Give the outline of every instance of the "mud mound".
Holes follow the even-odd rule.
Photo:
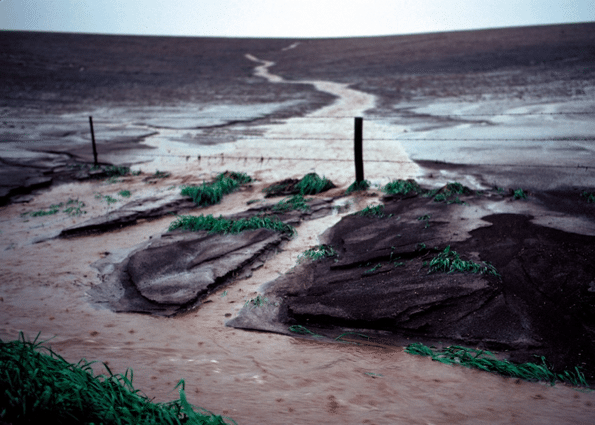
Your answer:
[[[91,295],[95,302],[106,305],[113,310],[121,312],[139,312],[165,316],[171,316],[187,310],[198,305],[203,298],[215,289],[235,278],[249,275],[253,269],[261,266],[263,260],[270,251],[281,243],[282,235],[271,230],[261,229],[244,232],[238,235],[209,234],[205,231],[197,232],[178,232],[168,233],[155,240],[140,245],[119,262],[113,257],[104,259],[94,264],[103,275],[103,283],[92,290]]]
[[[577,365],[583,367],[589,380],[595,379],[595,266],[592,261],[595,251],[595,237],[577,234],[535,224],[532,215],[509,212],[490,214],[484,212],[534,209],[542,213],[539,205],[500,196],[460,195],[460,203],[435,202],[433,198],[416,197],[385,199],[384,208],[376,215],[356,214],[346,217],[327,232],[324,242],[333,247],[337,255],[298,265],[294,270],[270,284],[264,294],[271,302],[261,310],[269,309],[268,313],[246,308],[227,325],[288,333],[289,326],[302,325],[321,334],[334,335],[346,330],[366,333],[385,343],[396,343],[405,340],[439,341],[506,351],[509,359],[520,362],[535,361],[534,355],[545,356],[556,370],[572,369]],[[478,265],[484,273],[430,273],[429,262],[445,251],[447,246],[463,260]],[[499,275],[489,273],[491,263]]]
[[[90,291],[94,301],[120,312],[139,312],[165,316],[172,316],[198,306],[209,293],[235,280],[251,276],[252,271],[260,267],[289,236],[269,229],[243,231],[237,234],[210,233],[204,230],[193,232],[177,230],[156,236],[127,252],[113,253],[93,265],[102,273],[102,284]],[[150,199],[138,203],[138,211],[131,207],[132,203],[115,212],[88,222],[69,230],[70,234],[74,232],[108,231],[116,226],[129,224],[138,219],[138,214],[148,214],[152,217],[167,214],[169,208],[186,206],[178,195],[171,195],[172,199],[164,198],[157,201]],[[275,215],[272,209],[273,205],[263,205],[229,217],[236,220],[258,216],[263,217],[272,216],[291,225],[298,225],[301,221],[321,217],[331,212],[331,199],[309,199],[308,210],[294,210]]]
[[[276,182],[264,189],[265,195],[266,198],[282,196],[301,195],[312,195],[324,192],[336,187],[334,183],[324,177],[321,178],[317,173],[308,173],[301,179],[287,179]]]

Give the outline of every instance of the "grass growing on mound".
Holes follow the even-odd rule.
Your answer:
[[[0,423],[12,423],[105,424],[204,424],[215,425],[226,424],[222,417],[214,415],[207,410],[189,405],[185,395],[185,385],[183,379],[178,383],[180,399],[166,403],[154,403],[145,395],[132,386],[133,373],[130,369],[124,374],[113,374],[104,362],[108,375],[94,375],[91,366],[94,362],[89,362],[83,359],[76,364],[69,363],[49,348],[43,346],[36,339],[32,342],[25,341],[22,332],[17,341],[7,342],[0,341]]]
[[[595,193],[586,191],[583,191],[581,194],[582,197],[586,198],[588,203],[595,203]]]
[[[302,261],[305,258],[314,261],[329,257],[335,256],[337,254],[333,247],[329,245],[323,244],[307,250],[298,256],[298,263]]]
[[[547,365],[543,356],[540,357],[542,365],[532,363],[514,364],[505,360],[498,360],[491,352],[458,346],[450,346],[441,351],[432,349],[420,343],[413,343],[406,347],[405,351],[410,354],[431,357],[433,361],[438,361],[449,365],[456,364],[470,368],[474,368],[502,375],[529,381],[547,381],[554,385],[556,381],[566,382],[572,385],[588,387],[586,380],[577,366],[573,372],[565,371],[564,373],[556,374]]]
[[[222,216],[216,218],[211,215],[206,216],[202,215],[200,216],[179,216],[175,221],[171,223],[168,230],[171,231],[179,229],[194,231],[206,230],[210,233],[235,234],[248,230],[252,230],[264,228],[276,231],[292,237],[296,232],[292,226],[286,224],[274,217],[264,217],[258,216],[247,218],[237,219],[229,219]]]
[[[527,199],[527,195],[525,191],[521,188],[518,189],[513,191],[513,199],[517,200],[520,199]]]
[[[105,174],[109,177],[118,177],[125,176],[129,174],[130,174],[131,170],[129,167],[123,166],[115,166],[111,165],[113,166],[106,166],[103,170]]]
[[[351,194],[349,193],[360,191],[364,191],[368,189],[371,185],[369,181],[367,180],[363,180],[359,182],[358,181],[354,181],[348,188],[346,191],[346,194]]]
[[[428,274],[440,272],[447,273],[462,273],[467,272],[479,274],[490,274],[499,277],[501,277],[493,265],[486,262],[480,264],[469,261],[462,260],[457,252],[451,249],[449,245],[439,254],[430,261],[422,263],[429,268]]]
[[[299,191],[299,195],[311,195],[320,193],[335,187],[333,183],[330,180],[323,176],[322,178],[315,173],[309,173],[302,178],[296,186]]]
[[[421,192],[422,190],[418,183],[413,180],[402,180],[394,180],[385,185],[382,190],[388,195],[401,194],[407,195],[410,192]]]
[[[202,186],[187,186],[182,188],[181,195],[190,197],[199,206],[207,206],[219,203],[224,195],[231,193],[235,190],[242,184],[250,182],[252,180],[247,174],[234,172],[226,172],[218,175],[213,183],[209,183],[203,182]]]
[[[287,179],[262,190],[266,193],[266,197],[289,195],[314,195],[328,190],[336,186],[330,180],[325,177],[321,177],[315,173],[308,173],[301,180],[293,179]]]
[[[446,184],[444,188],[432,190],[427,192],[424,196],[430,197],[434,197],[434,202],[444,202],[448,204],[466,204],[461,201],[457,195],[468,195],[472,193],[472,190],[458,182],[451,182]],[[452,199],[453,195],[456,198]]]
[[[306,202],[305,198],[300,194],[284,199],[273,206],[272,210],[276,212],[286,212],[292,210],[301,210],[306,211],[310,210],[310,206]]]
[[[356,215],[366,217],[376,217],[380,218],[385,217],[384,209],[384,205],[380,204],[381,205],[372,206],[368,206],[363,209],[355,214]]]

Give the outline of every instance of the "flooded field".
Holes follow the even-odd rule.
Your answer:
[[[592,118],[595,85],[584,84],[583,95],[559,98],[463,101],[458,97],[401,101],[400,106],[411,112],[409,118],[379,117],[377,111],[387,100],[343,82],[313,78],[288,80],[275,72],[275,64],[266,58],[266,51],[243,51],[234,57],[262,87],[291,86],[290,94],[275,102],[272,98],[253,105],[235,102],[186,102],[177,107],[131,106],[40,114],[33,111],[16,115],[8,105],[4,107],[0,153],[3,163],[21,167],[25,161],[58,163],[67,161],[68,152],[90,161],[87,115],[97,116],[99,133],[113,141],[100,155],[100,161],[130,165],[143,174],[111,180],[89,180],[55,185],[0,208],[0,339],[16,339],[20,330],[31,339],[37,335],[70,362],[83,358],[107,362],[114,373],[133,368],[135,386],[159,402],[178,398],[173,386],[183,377],[190,402],[231,418],[242,424],[323,423],[408,424],[558,424],[589,423],[595,412],[593,394],[563,386],[523,382],[459,367],[447,366],[405,353],[402,348],[325,343],[268,333],[243,331],[224,326],[267,283],[293,268],[301,252],[319,243],[319,236],[345,216],[379,200],[379,190],[368,196],[353,195],[335,200],[337,213],[299,224],[298,236],[283,245],[277,254],[251,275],[211,294],[201,307],[172,319],[132,313],[116,313],[90,302],[88,290],[100,284],[100,274],[93,264],[106,256],[122,257],[135,246],[166,231],[174,217],[167,216],[106,233],[72,238],[55,238],[62,228],[113,212],[127,202],[177,192],[183,185],[198,184],[226,170],[246,172],[256,181],[212,207],[196,209],[192,214],[228,215],[246,210],[248,201],[264,198],[263,189],[274,182],[315,172],[332,180],[338,187],[323,196],[340,196],[354,179],[353,152],[353,116],[364,116],[365,177],[375,186],[392,180],[412,178],[433,188],[455,180],[478,190],[497,184],[542,189],[567,186],[595,187],[594,162],[593,136],[595,129]],[[73,199],[84,203],[85,214],[76,217],[61,213],[39,217],[22,215]],[[440,121],[445,115],[482,114],[481,118],[467,117],[465,122]],[[429,166],[423,162],[437,160],[466,166]],[[150,178],[157,170],[171,174],[164,179]],[[293,54],[305,46],[299,43],[282,54]],[[275,45],[276,52],[293,44],[288,41]],[[562,143],[536,141],[567,137]],[[496,139],[527,139],[511,144]],[[230,124],[231,117],[241,117],[243,122]],[[432,123],[428,128],[420,124],[421,117]],[[300,88],[311,94],[300,97]],[[453,139],[445,146],[439,139]],[[129,199],[119,194],[130,190]]]

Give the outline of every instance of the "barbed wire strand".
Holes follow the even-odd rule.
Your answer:
[[[200,161],[205,160],[212,160],[223,161],[228,159],[241,161],[252,160],[261,162],[276,161],[297,161],[332,162],[342,162],[353,163],[353,159],[309,157],[292,157],[254,156],[240,155],[242,156],[220,154],[212,155],[201,155],[169,154],[160,154],[140,153],[136,156],[155,157],[168,157],[185,158],[188,160],[192,159]],[[580,164],[573,165],[551,164],[517,164],[495,163],[482,163],[464,164],[457,165],[466,165],[496,167],[517,167],[540,168],[558,168],[581,169],[587,170],[591,169],[595,169],[595,166],[587,166]],[[381,163],[410,164],[416,161],[403,161],[384,159],[367,159],[363,162],[370,163]],[[453,164],[437,160],[424,160],[422,161],[438,164]]]
[[[452,142],[551,142],[591,142],[595,141],[595,136],[587,136],[571,138],[567,137],[549,138],[364,138],[363,141],[384,141],[407,142],[449,141]],[[251,140],[276,141],[347,141],[345,142],[353,141],[353,138],[321,137],[275,137],[253,136],[245,136],[234,137],[231,135],[206,135],[202,138],[206,140],[218,139]],[[44,140],[34,139],[0,139],[0,143],[18,143],[52,144],[61,143],[65,143],[64,139],[48,139]],[[136,138],[131,137],[131,142],[138,141],[137,139],[147,137],[147,135]],[[196,147],[201,146],[198,143]],[[194,141],[198,140],[194,137]]]
[[[181,158],[185,158],[187,162],[191,159],[200,161],[204,160],[208,161],[212,160],[219,161],[231,160],[244,161],[252,160],[263,163],[273,161],[297,161],[320,162],[340,162],[353,163],[353,159],[309,157],[285,157],[267,156],[233,155],[217,154],[213,155],[179,154],[160,154],[135,152],[135,156],[140,157]],[[466,165],[492,167],[513,167],[536,168],[557,168],[595,170],[595,166],[578,164],[574,165],[550,164],[520,164],[498,163],[461,163],[456,165]],[[381,163],[404,164],[410,164],[416,161],[402,161],[386,159],[366,159],[365,163]],[[425,159],[422,161],[438,164],[453,164],[439,160]],[[4,149],[7,151],[19,152],[19,150],[13,149]],[[50,152],[57,154],[62,152]]]

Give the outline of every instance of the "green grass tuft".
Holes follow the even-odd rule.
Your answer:
[[[432,349],[420,343],[413,343],[406,347],[405,352],[415,355],[428,356],[437,361],[450,365],[455,364],[470,368],[474,368],[502,375],[529,381],[547,381],[554,385],[556,381],[566,382],[576,386],[588,387],[588,384],[577,366],[573,372],[565,371],[564,373],[556,374],[547,365],[543,356],[540,357],[542,365],[532,363],[514,364],[506,360],[498,360],[491,352],[487,351],[457,346],[450,346],[441,351]]]
[[[107,177],[119,177],[128,175],[131,171],[129,167],[121,166],[108,166],[103,169],[103,170]]]
[[[171,223],[168,230],[171,231],[178,229],[193,231],[205,230],[211,233],[234,234],[244,231],[264,228],[276,231],[291,236],[296,234],[295,229],[291,226],[286,224],[274,217],[265,217],[257,216],[248,218],[236,219],[229,219],[222,216],[216,218],[211,215],[191,216],[179,216],[175,221]]]
[[[486,262],[482,264],[475,263],[471,261],[466,261],[461,259],[458,253],[447,246],[444,250],[430,261],[428,262],[424,262],[424,266],[428,266],[429,268],[428,274],[441,272],[444,273],[463,273],[468,272],[478,274],[487,274],[501,277],[493,265]]]
[[[583,197],[586,198],[588,203],[595,203],[595,193],[585,191],[581,193],[582,198]]]
[[[255,298],[248,300],[245,304],[246,306],[250,305],[251,308],[260,307],[265,305],[269,303],[269,300],[265,297],[264,297],[259,294]]]
[[[85,207],[85,204],[77,199],[73,200],[74,199],[69,199],[67,203],[65,204],[66,208],[62,211],[70,216],[79,216],[87,213],[87,212],[81,209]]]
[[[365,274],[369,274],[373,273],[378,270],[382,267],[382,264],[379,263],[375,265],[375,266],[368,270],[363,273]]]
[[[63,202],[59,204],[54,204],[50,206],[48,210],[41,210],[20,214],[23,216],[30,215],[28,216],[34,217],[38,217],[42,216],[53,215],[59,212],[60,208],[63,206]]]
[[[188,196],[199,206],[207,206],[216,204],[220,202],[223,196],[232,192],[238,188],[242,184],[250,182],[252,180],[247,174],[234,172],[226,172],[218,175],[213,183],[209,183],[203,182],[202,186],[187,186],[182,188],[181,193],[184,196]]]
[[[252,179],[248,174],[240,172],[227,172],[220,174],[217,178],[217,180],[221,180],[225,178],[226,177],[234,180],[240,184],[244,184],[252,182]]]
[[[62,203],[51,205],[48,210],[42,210],[22,213],[21,216],[37,217],[57,214],[62,207],[66,207],[62,212],[70,216],[79,216],[87,212],[81,209],[86,206],[84,203],[77,200],[69,199],[66,203],[60,202]]]
[[[514,190],[513,195],[513,199],[517,200],[520,199],[527,199],[527,195],[524,191],[524,190],[520,188],[516,190]]]
[[[472,191],[467,187],[457,182],[450,182],[452,183],[447,183],[445,191],[450,194],[470,194]]]
[[[118,202],[118,200],[108,195],[102,195],[102,194],[98,192],[94,194],[96,199],[101,199],[107,202],[108,205]]]
[[[95,362],[89,362],[83,359],[76,364],[69,363],[64,359],[36,339],[32,342],[25,341],[22,332],[17,341],[7,342],[0,341],[0,423],[20,423],[99,424],[191,424],[220,425],[226,423],[221,416],[217,416],[204,409],[195,407],[189,404],[185,395],[185,384],[182,379],[175,388],[179,388],[180,399],[166,403],[154,403],[145,395],[133,387],[133,371],[128,369],[125,374],[113,374],[104,362],[107,375],[94,375],[91,365]]]
[[[298,194],[284,199],[273,206],[272,210],[276,212],[281,212],[281,213],[293,210],[301,210],[306,211],[310,210],[310,206],[305,202],[307,202],[301,194]]]
[[[131,196],[131,192],[128,190],[121,190],[118,194],[122,197],[129,198]]]
[[[425,228],[429,228],[430,226],[429,221],[431,217],[431,215],[429,214],[425,214],[425,215],[418,217],[417,218],[418,221],[424,221],[425,223],[424,229]]]
[[[314,261],[329,257],[333,257],[337,254],[333,247],[329,245],[323,244],[307,250],[298,256],[298,264],[303,259],[308,259]]]
[[[163,179],[170,177],[171,174],[167,172],[163,172],[158,170],[156,170],[154,174],[150,177],[154,178]]]
[[[435,202],[444,202],[448,204],[466,204],[465,202],[461,201],[457,195],[468,195],[472,193],[471,189],[457,182],[448,182],[444,187],[440,189],[436,189],[428,191],[423,195],[426,197],[433,197]]]
[[[401,194],[405,195],[411,192],[420,193],[422,190],[418,183],[411,179],[407,180],[398,180],[394,180],[385,185],[382,190],[388,195]]]
[[[312,195],[320,193],[328,190],[336,186],[331,181],[324,176],[321,178],[317,173],[309,173],[302,178],[297,184],[295,188],[299,190],[299,195]]]
[[[380,204],[381,205],[372,206],[368,206],[363,209],[355,214],[356,215],[366,217],[376,217],[381,218],[386,216],[384,213],[384,205]]]
[[[369,188],[371,184],[368,180],[364,180],[360,182],[355,181],[350,185],[346,191],[346,194],[348,194],[359,191],[365,191]]]

